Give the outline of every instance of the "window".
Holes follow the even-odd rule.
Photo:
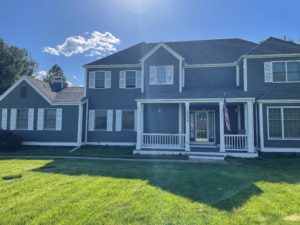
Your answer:
[[[95,110],[95,129],[98,130],[107,130],[107,111],[105,110]]]
[[[300,82],[300,61],[284,61],[282,62],[274,62],[272,63],[273,77],[273,82]]]
[[[300,108],[292,107],[272,107],[268,108],[268,118],[269,138],[272,139],[300,139]]]
[[[28,109],[18,109],[17,111],[16,128],[16,129],[20,129],[20,130],[24,129],[27,130],[28,128],[28,118],[29,116]]]
[[[27,87],[25,86],[21,86],[20,91],[20,97],[22,98],[26,98],[27,96]]]
[[[101,72],[95,72],[95,88],[105,88],[105,72],[103,71]]]
[[[44,112],[44,130],[56,130],[56,109],[45,109]]]
[[[126,71],[126,88],[136,88],[136,71]]]
[[[135,112],[133,111],[122,111],[122,130],[134,130],[135,128]]]
[[[172,66],[150,66],[150,85],[172,85],[174,81],[174,67]]]

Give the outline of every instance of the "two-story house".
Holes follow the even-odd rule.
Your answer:
[[[186,154],[191,156],[204,155],[229,155],[247,157],[257,157],[257,151],[268,152],[300,152],[300,45],[275,38],[270,38],[259,44],[240,39],[230,39],[151,43],[140,43],[109,56],[85,65],[85,88],[67,88],[54,92],[50,86],[31,78],[24,78],[7,91],[0,99],[2,129],[11,129],[22,134],[29,143],[46,144],[58,142],[62,145],[80,144],[135,146],[135,153],[144,154]],[[37,115],[28,111],[26,123],[31,120],[30,130],[17,129],[22,117],[16,98],[21,98],[21,89],[24,82],[40,94],[46,92],[50,102],[51,107],[37,101],[22,104],[22,109],[36,109]],[[44,108],[51,108],[57,105],[57,99],[60,99],[59,106],[62,112],[56,114],[55,121],[61,122],[61,128],[49,131],[41,130],[42,124],[48,124]],[[224,122],[224,108],[228,110],[229,126]],[[43,131],[47,136],[43,140]],[[75,123],[68,123],[72,118]],[[75,99],[73,92],[77,93]],[[70,108],[74,107],[74,113]],[[7,121],[11,121],[9,127]]]

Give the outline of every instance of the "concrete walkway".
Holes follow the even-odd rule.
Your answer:
[[[205,159],[201,160],[191,160],[167,159],[157,159],[129,158],[116,158],[98,157],[78,156],[54,156],[47,155],[43,156],[0,156],[0,159],[10,159],[14,158],[31,159],[67,159],[86,160],[93,160],[112,161],[123,161],[142,162],[165,162],[194,163],[226,163],[226,161],[214,160],[209,160]]]

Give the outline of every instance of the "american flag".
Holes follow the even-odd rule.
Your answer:
[[[224,114],[224,118],[227,130],[229,131],[231,130],[230,125],[230,120],[228,111],[227,106],[226,99],[226,95],[224,92],[224,103],[223,108]]]

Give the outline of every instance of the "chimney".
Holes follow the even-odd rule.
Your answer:
[[[63,76],[53,76],[50,82],[51,90],[55,92],[59,92],[66,87],[67,87],[66,80]]]

